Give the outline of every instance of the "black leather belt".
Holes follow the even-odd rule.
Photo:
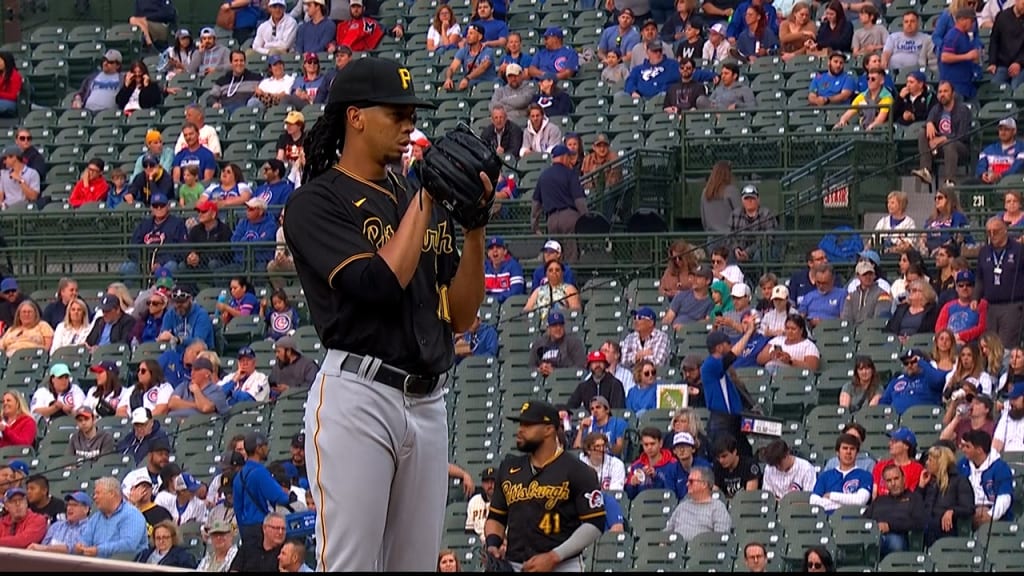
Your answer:
[[[429,395],[436,389],[440,381],[440,376],[421,376],[413,375],[381,363],[373,379],[374,381],[388,386],[410,395]],[[363,356],[352,354],[348,354],[339,367],[342,371],[358,374],[364,360]]]

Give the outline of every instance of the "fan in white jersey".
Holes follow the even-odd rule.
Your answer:
[[[484,535],[484,528],[487,518],[489,508],[489,504],[493,495],[495,486],[496,472],[493,467],[488,467],[481,473],[481,484],[482,492],[478,492],[471,498],[467,504],[467,517],[465,528],[467,533],[472,532],[476,533],[482,539]]]
[[[789,446],[783,439],[777,439],[768,444],[762,451],[761,457],[766,464],[763,475],[762,489],[771,493],[776,499],[782,500],[789,492],[808,492],[813,489],[817,479],[817,475],[813,466],[810,462],[791,453]]]

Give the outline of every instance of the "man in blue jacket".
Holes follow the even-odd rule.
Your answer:
[[[660,94],[664,94],[670,86],[680,82],[681,76],[677,62],[664,58],[664,44],[659,40],[655,39],[646,43],[647,58],[644,63],[632,69],[625,83],[625,92],[636,98],[650,99]]]
[[[174,308],[165,312],[164,319],[157,341],[170,343],[176,346],[187,345],[196,340],[204,341],[208,349],[213,349],[215,344],[213,326],[208,312],[199,305],[193,302],[192,295],[186,288],[177,287],[170,293]]]
[[[244,443],[247,459],[241,470],[234,477],[232,487],[234,512],[241,536],[242,546],[257,549],[262,545],[262,523],[267,514],[276,506],[288,506],[290,499],[289,494],[272,476],[264,464],[269,453],[268,439],[263,433],[253,431],[245,436]]]
[[[898,374],[890,380],[880,400],[880,404],[892,406],[900,416],[908,409],[914,406],[925,405],[938,407],[942,405],[942,391],[945,385],[946,373],[935,368],[927,360],[921,361],[924,356],[921,351],[912,348],[905,351],[900,357],[904,369],[903,374]]]
[[[268,207],[276,207],[268,212],[276,222],[280,213],[294,189],[294,184],[285,178],[286,168],[283,162],[275,158],[266,161],[261,169],[265,179],[265,183],[254,191],[253,197],[262,199]]]
[[[254,250],[255,269],[264,269],[273,258],[275,247],[271,244],[276,240],[277,223],[267,212],[267,203],[263,198],[255,196],[246,201],[246,219],[238,222],[232,236],[232,243],[272,243],[268,246]],[[235,251],[235,266],[245,266],[247,249],[238,247]]]
[[[510,255],[503,239],[499,236],[494,236],[489,239],[487,247],[487,258],[485,262],[485,289],[487,295],[494,298],[497,302],[502,303],[510,296],[524,294],[525,288],[523,269],[517,259]]]
[[[1024,167],[1024,144],[1017,139],[1017,125],[1014,117],[1007,117],[998,122],[998,141],[987,146],[981,151],[976,167],[976,177],[986,184],[996,184],[1005,176],[1020,173]]]
[[[137,247],[142,245],[147,246],[145,250],[138,249],[130,251],[128,260],[121,265],[120,270],[122,276],[134,276],[142,272],[146,274],[153,273],[159,268],[163,267],[173,274],[177,270],[179,253],[171,249],[171,245],[185,243],[187,236],[187,229],[184,221],[170,213],[167,196],[158,192],[150,196],[150,208],[151,216],[140,221],[133,232],[131,244]]]

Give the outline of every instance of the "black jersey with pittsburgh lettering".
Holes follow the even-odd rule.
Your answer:
[[[388,266],[376,252],[393,236],[413,197],[404,178],[389,172],[386,180],[370,182],[337,166],[294,191],[285,210],[285,234],[307,301],[311,318],[324,347],[377,357],[386,363],[420,376],[438,375],[451,368],[454,358],[447,291],[458,267],[459,257],[455,244],[454,224],[443,208],[435,205],[432,219],[424,236],[418,268],[404,291]]]
[[[506,558],[512,562],[525,562],[535,555],[551,551],[567,540],[582,523],[592,523],[603,532],[605,523],[605,512],[601,488],[595,472],[578,459],[561,450],[545,467],[533,472],[528,455],[507,458],[499,468],[488,517],[505,525],[507,545]]]

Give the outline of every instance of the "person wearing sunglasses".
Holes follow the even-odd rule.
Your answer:
[[[821,546],[815,546],[806,550],[804,554],[804,559],[802,572],[835,572],[835,566],[831,555],[827,549]]]
[[[638,416],[647,411],[657,408],[657,392],[658,388],[657,367],[651,359],[643,359],[634,366],[633,373],[636,386],[630,390],[626,397],[626,408]]]
[[[899,357],[903,367],[903,373],[895,375],[888,384],[879,403],[891,406],[900,415],[913,406],[923,405],[941,407],[942,392],[945,385],[946,373],[935,368],[928,362],[926,354],[920,350],[913,348],[909,348]]]

